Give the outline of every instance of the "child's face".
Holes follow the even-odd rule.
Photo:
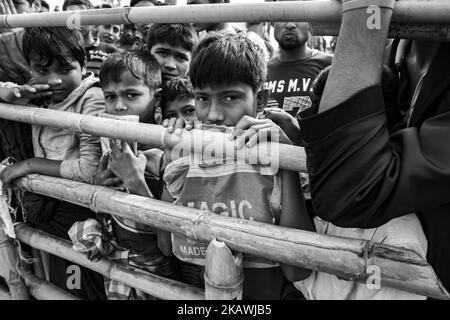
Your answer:
[[[108,114],[121,115],[139,115],[139,122],[154,123],[154,93],[145,83],[143,79],[135,78],[128,70],[122,74],[120,82],[109,82],[102,88],[104,93],[106,110]]]
[[[191,57],[191,52],[181,47],[175,47],[171,45],[164,43],[157,43],[151,47],[150,51],[156,59],[161,69],[162,73],[163,81],[166,81],[171,78],[179,76],[186,76],[188,71]]]
[[[245,83],[239,82],[228,85],[224,85],[216,87],[194,88],[196,113],[198,120],[206,124],[212,124],[228,126],[235,126],[244,115],[255,117],[258,111],[262,111],[267,103],[268,95],[268,90],[263,90],[255,94],[252,87]]]
[[[32,78],[36,84],[49,84],[52,92],[51,100],[54,102],[58,102],[62,101],[75,89],[81,84],[82,78],[84,71],[78,61],[71,59],[66,59],[68,63],[62,64],[55,59],[50,65],[39,65],[40,58],[31,56],[30,63]]]
[[[195,99],[187,98],[180,98],[169,102],[164,106],[164,119],[169,119],[174,117],[178,118],[182,118],[186,121],[193,121],[197,120],[195,109]]]
[[[97,35],[100,40],[100,41],[112,44],[116,43],[120,36],[120,25],[99,25],[97,31],[98,29],[98,35]]]

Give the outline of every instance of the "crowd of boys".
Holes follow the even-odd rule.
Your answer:
[[[449,183],[443,183],[450,172],[447,161],[450,153],[435,139],[445,134],[450,83],[441,76],[448,45],[434,44],[434,50],[423,52],[420,42],[393,44],[391,52],[395,58],[402,49],[404,60],[394,58],[381,70],[387,28],[392,10],[383,7],[384,24],[379,32],[360,31],[355,42],[351,23],[360,23],[362,14],[358,8],[343,12],[343,23],[335,60],[331,68],[332,56],[308,47],[309,23],[280,22],[272,24],[279,47],[277,52],[256,25],[248,34],[227,24],[163,24],[82,26],[78,29],[62,27],[33,27],[17,30],[4,30],[0,38],[1,101],[21,105],[28,104],[48,109],[166,126],[171,134],[180,135],[196,126],[203,130],[227,132],[238,149],[254,147],[265,132],[281,143],[306,146],[309,178],[295,172],[236,161],[195,163],[187,156],[175,157],[159,145],[138,144],[36,125],[30,127],[2,120],[0,158],[13,157],[17,162],[0,173],[2,183],[8,186],[17,178],[36,173],[105,186],[138,195],[238,218],[337,236],[375,241],[411,249],[432,265],[445,286],[449,287],[449,257],[445,250],[450,244],[446,212]],[[205,242],[162,231],[123,217],[94,212],[71,203],[28,192],[16,192],[23,220],[41,230],[72,241],[74,250],[86,253],[93,262],[104,257],[197,287],[204,287]],[[375,289],[325,273],[305,269],[251,256],[244,256],[243,299],[423,299],[427,297],[383,286]],[[48,261],[50,281],[84,299],[155,299],[145,293],[51,254]],[[13,1],[1,0],[2,13],[14,14],[41,10],[40,0]],[[88,0],[65,0],[62,10],[84,10],[94,8]],[[154,0],[132,0],[131,7],[164,5]],[[427,83],[440,78],[438,94],[427,89]],[[78,270],[80,282],[75,285],[68,280],[73,275],[67,270]],[[20,58],[12,65],[7,65],[12,51]],[[424,188],[433,188],[433,194],[418,196]],[[372,58],[366,69],[357,69],[368,57]],[[309,179],[311,194],[301,186]],[[359,50],[356,44],[367,43],[367,49]],[[430,105],[423,95],[436,98]],[[188,4],[205,3],[197,0]]]

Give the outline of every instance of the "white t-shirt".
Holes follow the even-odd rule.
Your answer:
[[[424,259],[426,259],[427,247],[427,241],[417,215],[413,213],[392,220],[380,227],[371,229],[345,228],[338,227],[329,222],[316,217],[314,220],[315,226],[318,233],[341,237],[362,239],[394,246],[407,248],[413,250]],[[384,286],[379,289],[370,288],[365,284],[353,281],[341,280],[337,276],[323,272],[313,271],[307,279],[294,283],[295,287],[309,300],[425,300],[427,297]]]

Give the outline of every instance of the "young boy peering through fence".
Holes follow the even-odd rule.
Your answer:
[[[30,66],[32,79],[29,85],[17,86],[0,89],[0,96],[3,101],[20,104],[32,103],[40,107],[55,110],[73,112],[86,115],[97,115],[105,110],[104,102],[99,82],[92,74],[86,74],[84,43],[82,36],[78,31],[62,27],[35,27],[26,29],[23,38],[23,53]],[[2,172],[1,180],[6,184],[15,179],[32,173],[36,173],[90,183],[93,182],[101,154],[100,139],[87,134],[74,132],[63,129],[32,125],[32,135],[35,157],[19,162]],[[95,217],[95,213],[86,208],[62,201],[30,193],[24,193],[23,209],[26,219],[40,229],[60,237],[68,239],[67,232],[74,222]],[[82,298],[97,299],[105,297],[101,275],[55,256],[50,256],[50,281]]]
[[[158,247],[156,231],[151,227],[122,217],[111,215],[103,215],[101,219],[104,225],[93,219],[83,222],[76,223],[69,232],[75,249],[79,251],[88,252],[89,256],[96,259],[101,256],[107,256],[113,259],[162,276],[176,278],[177,265],[176,260],[173,256],[165,256]],[[148,52],[130,52],[132,53],[115,54],[107,58],[100,68],[100,80],[105,98],[106,112],[118,119],[131,116],[136,116],[139,122],[155,124],[155,107],[158,103],[161,83],[161,71],[155,59]],[[163,160],[163,152],[159,149],[146,149],[150,146],[138,145],[138,153],[125,141],[111,140],[110,146],[112,150],[110,154],[104,154],[97,174],[95,183],[101,185],[116,185],[121,182],[129,193],[160,199],[162,188],[159,173]],[[105,282],[108,299],[150,299],[148,295],[114,280]],[[97,234],[96,239],[102,241],[92,241],[92,234]],[[141,173],[138,177],[135,172]],[[145,156],[142,151],[147,151]]]
[[[164,177],[168,193],[162,199],[224,215],[313,231],[312,223],[307,216],[300,190],[298,174],[282,170],[278,172],[260,164],[243,163],[234,159],[216,159],[212,162],[197,163],[190,158],[182,157],[169,164],[166,168]],[[264,109],[268,98],[268,91],[263,89],[266,73],[266,64],[261,49],[254,44],[243,34],[230,34],[212,33],[203,39],[194,50],[190,70],[190,74],[196,100],[196,112],[198,120],[205,124],[204,129],[214,131],[230,131],[230,127],[260,125],[273,130],[274,124],[266,120],[255,120],[256,115]],[[255,257],[245,256],[244,261],[244,299],[281,299],[297,297],[297,292],[290,282],[299,280],[308,276],[310,271],[295,267],[283,265]],[[202,266],[204,262],[207,243],[201,242],[179,235],[172,234],[172,251],[183,262],[180,266],[183,281],[196,285],[202,285]],[[239,138],[239,146],[246,142],[244,135]]]

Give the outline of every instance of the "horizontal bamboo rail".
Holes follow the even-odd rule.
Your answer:
[[[177,281],[171,280],[148,273],[128,265],[124,265],[110,261],[107,259],[102,259],[97,262],[93,262],[88,259],[85,254],[73,250],[72,245],[69,241],[56,237],[34,228],[28,226],[24,224],[16,224],[15,229],[16,235],[18,240],[36,248],[71,261],[91,269],[111,279],[120,281],[130,286],[141,290],[149,294],[162,299],[169,299],[180,300],[184,299],[193,300],[204,300],[204,291]]]
[[[216,238],[232,249],[267,259],[329,273],[334,274],[343,279],[365,282],[370,275],[365,268],[372,265],[379,266],[381,271],[381,285],[439,299],[449,299],[450,296],[438,279],[430,265],[415,252],[411,250],[384,245],[365,240],[350,239],[330,236],[316,233],[223,216],[187,207],[181,207],[169,203],[117,191],[109,188],[90,185],[64,179],[35,175],[30,175],[16,181],[16,186],[31,191],[87,207],[94,211],[112,214],[130,219],[156,228],[202,240],[211,241]],[[59,247],[70,249],[68,243],[46,236],[44,241],[37,241],[43,236],[24,226],[16,229],[19,240],[31,245],[40,244],[37,248],[46,251],[51,250],[58,255],[70,256],[62,250],[55,247],[57,242]],[[101,268],[96,264],[89,263],[89,267],[104,274],[106,266]],[[80,253],[70,253],[75,256],[86,266],[87,259]],[[111,275],[118,276],[115,272]]]
[[[341,6],[340,1],[326,1],[297,1],[231,4],[212,4],[188,6],[139,7],[127,8],[99,9],[94,10],[55,12],[49,13],[33,13],[21,15],[6,15],[0,16],[0,28],[28,27],[33,26],[62,26],[85,25],[137,23],[176,23],[233,22],[286,21],[305,21],[312,22],[318,35],[337,35],[339,28],[339,24],[334,24],[332,29],[320,25],[324,23],[340,22],[341,17]],[[389,36],[445,41],[450,40],[450,3],[427,1],[401,1],[396,3],[396,7],[392,19],[394,23]]]
[[[106,137],[115,138],[158,146],[165,146],[173,148],[181,148],[187,152],[204,152],[205,148],[211,144],[223,146],[228,150],[234,150],[234,143],[228,139],[227,135],[222,133],[214,133],[196,129],[184,133],[181,137],[169,134],[166,129],[161,126],[141,123],[134,123],[130,126],[131,122],[68,112],[0,103],[0,118],[32,124],[54,127]],[[273,151],[271,165],[285,169],[302,172],[307,172],[306,163],[306,156],[303,148],[289,145],[269,143],[251,149],[244,153],[237,152],[236,156],[247,161],[256,156],[261,148]],[[204,147],[196,147],[200,140]]]

